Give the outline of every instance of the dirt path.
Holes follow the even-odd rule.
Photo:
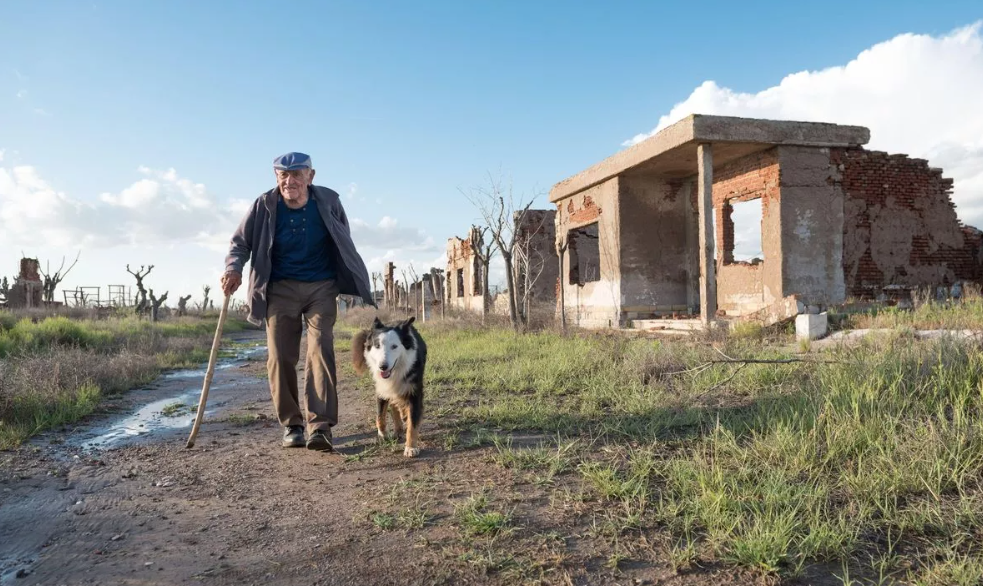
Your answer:
[[[132,391],[78,429],[46,434],[20,450],[0,454],[0,584],[460,584],[475,583],[638,584],[730,582],[707,572],[685,579],[660,562],[656,544],[648,551],[634,551],[631,565],[608,567],[611,552],[598,549],[590,534],[590,506],[569,493],[561,500],[563,486],[540,486],[489,462],[489,445],[445,441],[435,407],[423,424],[421,458],[405,459],[398,444],[377,444],[373,428],[374,404],[370,391],[353,383],[346,353],[339,353],[341,420],[334,433],[339,456],[279,447],[281,431],[273,417],[265,375],[265,348],[256,348],[248,360],[227,363],[216,373],[209,399],[210,411],[193,450],[184,449],[192,413],[162,418],[159,411],[179,399],[194,406],[200,391],[201,372],[165,376],[149,389]],[[511,536],[470,536],[455,520],[455,512],[477,494],[486,494],[523,529]],[[263,343],[258,332],[240,335],[240,343]]]

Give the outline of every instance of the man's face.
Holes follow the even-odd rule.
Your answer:
[[[299,169],[297,170],[275,170],[278,186],[281,193],[285,199],[294,201],[299,200],[306,195],[308,186],[312,183],[315,171],[312,169]]]

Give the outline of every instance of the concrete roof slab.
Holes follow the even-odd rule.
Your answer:
[[[789,145],[823,147],[847,147],[865,145],[869,140],[870,134],[868,128],[827,123],[772,120],[693,114],[673,124],[647,139],[613,155],[585,170],[554,185],[550,193],[550,202],[555,202],[637,167],[638,172],[664,173],[668,176],[685,176],[696,172],[695,146],[700,143],[741,143],[742,147],[722,149],[723,153],[749,153],[778,145]],[[733,157],[714,157],[715,166]]]

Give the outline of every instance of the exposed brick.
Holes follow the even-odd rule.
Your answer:
[[[597,205],[590,196],[584,196],[583,208],[576,209],[572,198],[567,207],[569,215],[569,222],[573,224],[581,224],[594,221],[598,219],[602,212],[601,208]]]
[[[952,228],[961,230],[963,246],[955,247],[940,243],[929,227],[948,220],[930,214],[938,214],[939,208],[953,210],[955,206],[951,199],[953,180],[943,177],[941,169],[930,167],[925,159],[913,159],[901,154],[890,155],[879,151],[866,151],[861,148],[831,149],[831,162],[840,172],[839,184],[844,194],[845,209],[855,210],[853,214],[845,216],[844,229],[845,242],[863,245],[864,251],[854,267],[847,264],[848,255],[844,253],[844,269],[848,294],[860,297],[877,295],[884,286],[896,283],[912,286],[935,286],[941,284],[917,278],[915,268],[932,266],[944,268],[956,280],[980,281],[981,276],[980,254],[981,239],[979,230],[965,226],[952,213]],[[897,235],[911,243],[907,265],[889,267],[894,273],[889,276],[875,261],[871,250],[872,210],[897,209],[904,209],[919,218],[918,226],[908,235]]]

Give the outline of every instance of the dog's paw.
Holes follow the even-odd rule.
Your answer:
[[[403,453],[405,457],[415,457],[421,452],[420,448],[406,447]]]

